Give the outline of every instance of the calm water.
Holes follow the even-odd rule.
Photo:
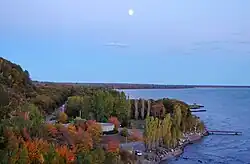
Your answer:
[[[176,90],[125,90],[126,93],[130,95],[131,98],[152,98],[154,99],[166,97],[175,98],[182,100],[188,103],[196,103],[204,105],[207,112],[197,114],[205,123],[208,129],[213,130],[235,130],[244,132],[242,136],[218,135],[212,135],[207,137],[195,144],[187,146],[184,153],[180,158],[170,161],[171,164],[193,164],[200,163],[198,160],[202,161],[202,163],[223,164],[250,164],[250,89],[180,89]],[[187,157],[189,159],[184,159],[183,157]]]

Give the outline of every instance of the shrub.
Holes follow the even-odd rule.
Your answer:
[[[60,112],[58,116],[58,121],[61,123],[66,123],[68,118],[67,114],[63,112]]]
[[[128,129],[127,128],[123,128],[121,132],[120,133],[121,136],[128,137],[129,135]]]

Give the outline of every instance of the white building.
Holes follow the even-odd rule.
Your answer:
[[[106,132],[113,131],[115,127],[114,124],[110,123],[97,123],[100,124],[102,128],[102,132]]]

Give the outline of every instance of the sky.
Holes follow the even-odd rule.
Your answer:
[[[83,0],[36,0],[24,0],[20,1],[8,0],[0,0],[0,56],[20,65],[29,72],[33,80],[61,82],[107,82],[173,84],[179,85],[188,84],[235,85],[250,85],[250,78],[249,74],[250,68],[250,0],[244,0],[152,0],[93,0],[89,1]],[[128,14],[129,8],[134,10],[133,17]]]

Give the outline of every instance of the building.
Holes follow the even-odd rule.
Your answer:
[[[113,131],[115,127],[114,124],[110,123],[97,123],[100,124],[102,128],[102,132],[106,132]]]

